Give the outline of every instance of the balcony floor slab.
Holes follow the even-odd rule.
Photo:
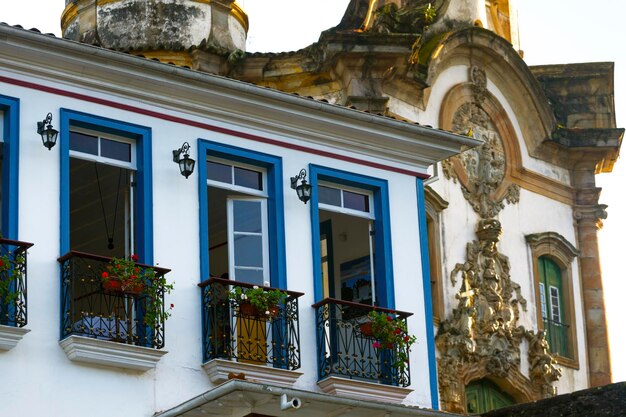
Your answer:
[[[17,344],[30,330],[28,329],[17,327],[2,325],[0,325],[0,350],[8,351],[16,346]]]
[[[400,404],[408,394],[412,393],[412,389],[370,382],[350,379],[330,376],[322,380],[317,383],[321,390],[328,394],[362,400],[375,401]]]
[[[291,387],[294,383],[302,374],[301,372],[270,367],[270,366],[250,364],[220,359],[213,359],[202,365],[204,369],[213,383],[220,384],[230,379],[229,376],[244,374],[245,380],[258,383],[287,387]]]
[[[133,370],[144,371],[155,368],[161,357],[167,353],[167,351],[97,339],[72,335],[58,342],[63,349],[70,360],[80,362],[119,367]]]

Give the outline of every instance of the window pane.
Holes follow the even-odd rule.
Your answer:
[[[545,288],[543,283],[539,283],[540,296],[540,300],[542,317],[543,319],[547,319],[547,309],[546,305]]]
[[[369,199],[367,195],[360,194],[344,190],[343,192],[344,204],[344,208],[346,208],[365,212],[369,212]]]
[[[209,161],[207,161],[207,173],[208,179],[216,181],[225,183],[232,184],[232,166]]]
[[[262,206],[260,201],[233,201],[233,205],[234,231],[237,232],[258,233],[262,233]]]
[[[235,280],[239,282],[243,282],[260,286],[264,285],[263,269],[251,269],[235,268]]]
[[[70,150],[94,155],[98,155],[98,138],[95,136],[74,132],[70,132]]]
[[[101,138],[101,156],[126,162],[131,162],[131,144],[117,141]]]
[[[319,203],[327,204],[335,206],[341,207],[341,191],[338,189],[322,186],[318,186],[318,197]]]
[[[262,236],[256,235],[241,235],[235,234],[234,239],[234,249],[235,267],[254,267],[263,268]]]
[[[234,167],[235,175],[235,185],[258,190],[263,190],[262,178],[262,174],[260,172],[242,168],[238,167]]]

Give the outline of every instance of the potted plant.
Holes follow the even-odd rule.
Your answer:
[[[376,349],[394,349],[395,353],[395,359],[393,366],[397,368],[401,374],[403,373],[409,361],[408,355],[412,345],[416,340],[415,336],[408,334],[407,328],[404,320],[382,312],[372,311],[368,314],[368,322],[361,324],[360,330],[363,335],[376,339],[371,345]]]
[[[0,256],[0,301],[7,305],[16,302],[20,297],[20,293],[17,288],[16,284],[19,280],[21,278],[22,270],[21,266],[25,263],[25,257],[21,254],[16,256],[14,262],[12,262],[7,254]]]
[[[229,299],[237,302],[239,306],[239,310],[242,315],[249,316],[274,319],[280,311],[280,306],[288,296],[286,292],[275,289],[269,289],[256,286],[249,288],[235,286],[229,293]]]
[[[110,262],[106,265],[106,270],[101,273],[102,285],[103,289],[108,291],[126,294],[136,295],[145,295],[149,300],[143,315],[143,322],[151,328],[155,329],[168,318],[171,316],[171,311],[175,305],[170,305],[169,309],[164,309],[164,295],[170,293],[173,288],[173,284],[168,284],[164,275],[156,273],[154,269],[149,267],[143,267],[136,264],[138,260],[138,256],[134,254],[127,259],[123,258],[112,258]]]

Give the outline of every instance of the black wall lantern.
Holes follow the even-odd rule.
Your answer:
[[[290,178],[291,182],[291,188],[296,190],[299,199],[306,204],[310,200],[312,187],[306,180],[307,173],[305,169],[302,169],[298,175]],[[298,180],[301,180],[300,184],[298,184]]]
[[[193,173],[195,165],[195,160],[189,157],[189,152],[190,146],[188,142],[184,142],[180,149],[176,150],[173,150],[173,161],[178,164],[180,169],[181,175],[187,178]],[[185,153],[184,154],[181,160],[181,153]]]
[[[41,122],[37,122],[37,133],[41,135],[43,144],[49,150],[55,146],[57,139],[58,135],[58,131],[53,128],[51,124],[52,118],[52,114],[48,113],[45,119]]]

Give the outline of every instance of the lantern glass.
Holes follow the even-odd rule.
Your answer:
[[[188,154],[185,154],[183,158],[184,159],[179,160],[179,166],[181,174],[187,178],[192,174],[195,166],[195,160],[191,158],[190,158]]]
[[[46,129],[41,133],[43,144],[44,146],[50,150],[56,143],[58,135],[58,131],[54,129],[53,129],[51,125],[48,125]]]

